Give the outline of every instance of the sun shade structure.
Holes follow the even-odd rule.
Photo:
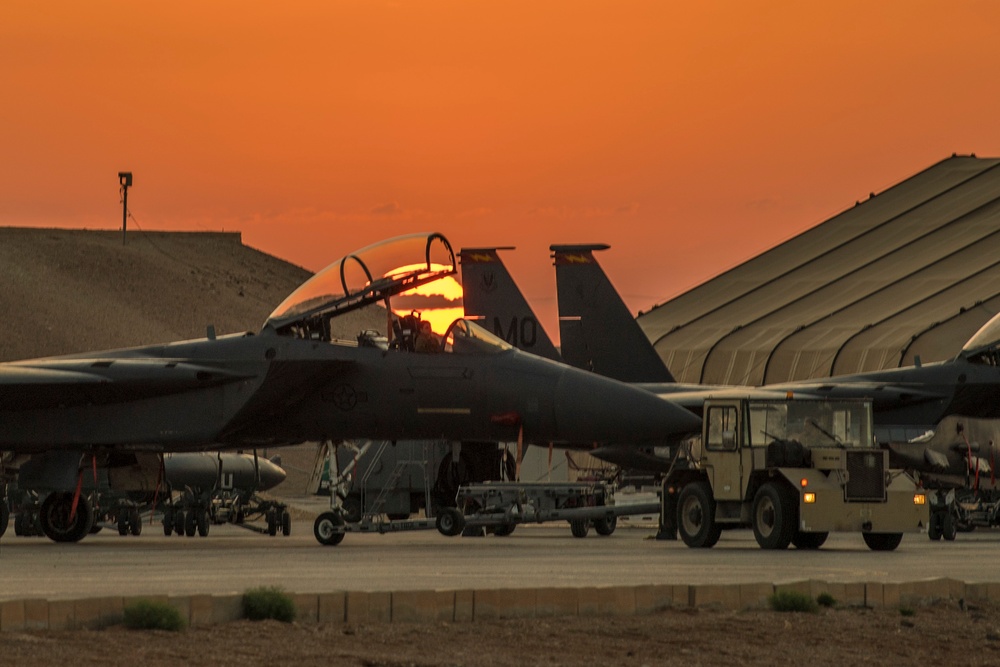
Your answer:
[[[757,385],[892,368],[954,358],[978,329],[1000,310],[1000,159],[953,156],[754,258],[640,316],[639,323],[679,382]]]

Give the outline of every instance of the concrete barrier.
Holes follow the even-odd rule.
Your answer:
[[[469,622],[491,620],[569,616],[620,616],[653,614],[667,609],[706,608],[734,611],[766,608],[770,597],[778,591],[795,591],[813,598],[825,593],[833,596],[838,605],[888,609],[931,604],[944,600],[1000,605],[1000,582],[966,582],[945,578],[906,582],[829,582],[813,580],[770,583],[710,584],[687,585],[667,584],[628,586],[462,590],[372,591],[337,591],[326,593],[290,594],[298,612],[297,621],[304,624],[327,623],[406,623]],[[141,599],[165,602],[176,608],[190,625],[197,626],[230,622],[243,618],[242,594],[213,595],[202,594],[186,596],[101,597],[72,600],[27,599],[0,601],[0,632],[102,628],[122,622],[125,608]]]

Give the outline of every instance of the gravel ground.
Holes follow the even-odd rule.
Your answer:
[[[703,610],[669,610],[651,616],[606,618],[564,618],[468,623],[357,625],[328,624],[308,625],[242,621],[219,626],[191,628],[181,633],[125,630],[121,625],[97,631],[6,633],[0,636],[0,665],[162,665],[197,664],[253,666],[260,665],[432,666],[613,665],[777,665],[795,662],[811,666],[948,664],[997,665],[1000,648],[1000,608],[943,603],[911,610],[824,609],[818,613],[734,612]]]

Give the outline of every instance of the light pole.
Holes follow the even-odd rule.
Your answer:
[[[127,201],[128,188],[132,186],[133,178],[131,172],[119,172],[118,175],[120,183],[120,187],[123,195],[123,222],[122,226],[123,236],[123,246],[126,242],[126,227],[128,210]]]

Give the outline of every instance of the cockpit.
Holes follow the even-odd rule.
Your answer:
[[[440,352],[459,354],[497,353],[512,349],[509,344],[468,320],[458,319],[450,325],[444,335],[435,334],[417,310],[401,315],[393,313],[392,298],[418,287],[451,276],[457,273],[455,257],[447,238],[438,233],[419,233],[387,240],[350,254],[331,264],[301,285],[275,309],[264,324],[264,328],[280,335],[331,342],[336,338],[331,322],[339,316],[370,306],[381,306],[385,308],[386,330],[366,329],[357,336],[357,346],[430,354]]]
[[[391,298],[425,284],[453,275],[457,272],[455,256],[446,238],[438,233],[422,233],[393,238],[367,247],[346,256],[329,265],[300,286],[273,311],[263,326],[279,334],[331,341],[330,321],[335,317],[375,304],[382,304],[391,313]]]
[[[994,366],[1000,366],[1000,350],[998,346],[1000,342],[1000,314],[993,317],[975,333],[964,346],[960,355],[971,363]]]

